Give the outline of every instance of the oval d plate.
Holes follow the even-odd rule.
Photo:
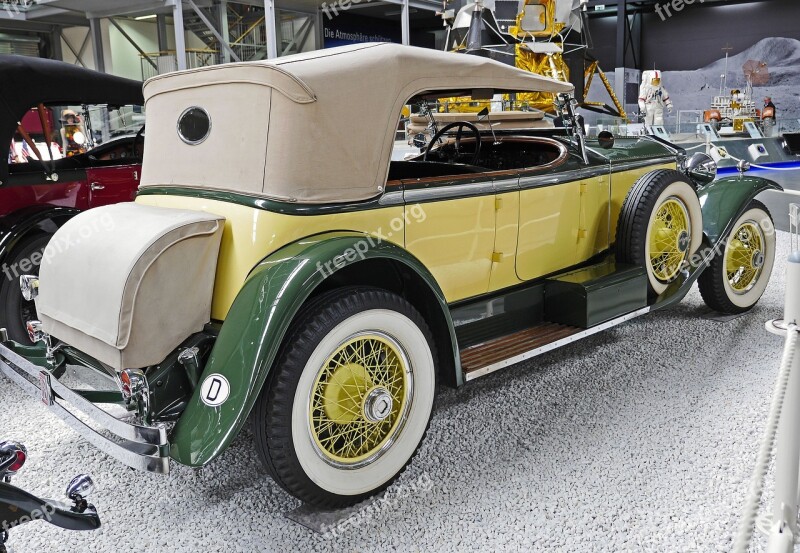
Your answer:
[[[226,377],[220,374],[211,374],[205,378],[201,386],[200,393],[201,401],[206,405],[212,407],[218,407],[224,403],[228,398],[230,394],[230,385]]]

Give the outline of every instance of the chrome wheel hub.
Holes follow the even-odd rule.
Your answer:
[[[689,233],[684,230],[679,234],[677,242],[677,247],[679,252],[684,252],[688,249],[689,245]]]
[[[765,260],[763,251],[758,250],[753,253],[752,260],[752,264],[754,268],[759,268],[763,267]]]
[[[393,399],[391,394],[385,389],[381,387],[377,387],[368,393],[364,400],[363,411],[364,418],[370,422],[376,423],[384,420],[392,413],[393,407]]]

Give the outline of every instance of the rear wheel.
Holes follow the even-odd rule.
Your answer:
[[[701,275],[698,281],[699,290],[707,306],[721,313],[736,314],[744,312],[752,308],[761,297],[768,283],[774,265],[776,236],[771,216],[767,208],[760,202],[753,200],[745,211],[734,223],[732,232],[725,242],[724,250],[715,255],[709,266]]]
[[[26,301],[22,296],[19,285],[19,277],[23,274],[39,275],[39,267],[44,249],[52,236],[48,234],[39,234],[24,241],[13,250],[3,268],[2,283],[0,287],[0,328],[6,327],[10,339],[22,343],[30,343],[25,322],[38,318],[34,301]]]
[[[404,298],[375,288],[349,288],[326,294],[315,301],[298,317],[256,407],[254,423],[257,450],[276,482],[303,502],[325,508],[351,505],[387,487],[403,470],[413,457],[427,430],[434,398],[436,357],[429,329],[420,314]]]
[[[622,208],[616,233],[616,257],[618,262],[643,266],[647,272],[650,298],[654,298],[664,292],[686,266],[689,256],[699,248],[702,238],[702,213],[698,197],[691,182],[684,174],[674,170],[656,170],[641,177],[628,193]]]

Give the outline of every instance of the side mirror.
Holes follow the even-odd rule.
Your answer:
[[[702,186],[710,183],[716,178],[717,172],[717,164],[710,156],[704,153],[699,152],[692,155],[686,163],[685,173],[695,182]]]

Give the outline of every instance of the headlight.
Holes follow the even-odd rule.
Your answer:
[[[713,182],[717,174],[717,164],[710,156],[704,153],[695,153],[690,157],[686,163],[686,167],[685,172],[693,181],[702,186]]]

